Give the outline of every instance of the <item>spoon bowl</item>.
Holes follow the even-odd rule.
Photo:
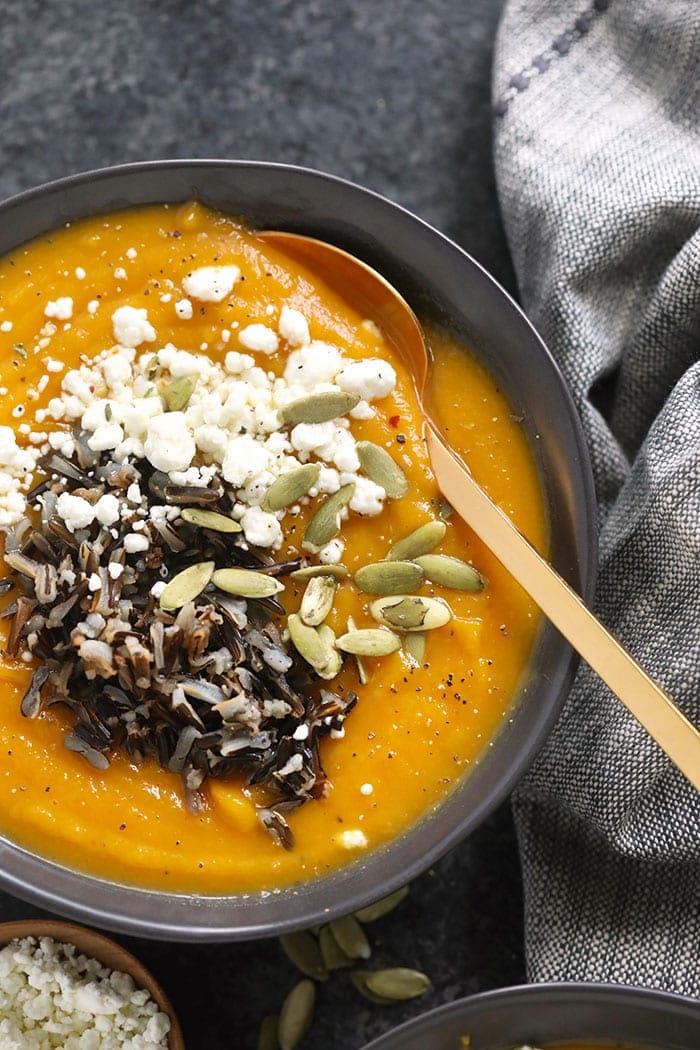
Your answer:
[[[352,254],[318,239],[281,231],[264,231],[262,239],[308,265],[354,305],[361,308],[378,323],[402,357],[412,376],[426,423],[426,436],[432,467],[443,495],[595,672],[616,695],[696,789],[700,790],[700,733],[659,686],[590,611],[575,592],[526,539],[475,480],[465,464],[448,444],[422,402],[429,364],[428,351],[418,319],[405,299],[382,275]]]

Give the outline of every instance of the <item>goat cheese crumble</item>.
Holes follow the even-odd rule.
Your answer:
[[[74,946],[43,937],[15,940],[0,951],[0,1046],[5,1050],[103,1050],[167,1050],[171,1022],[145,990],[138,989],[129,975],[107,969],[94,959],[78,953]]]

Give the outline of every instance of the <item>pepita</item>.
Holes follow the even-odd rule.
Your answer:
[[[193,507],[191,508],[183,508],[180,512],[180,516],[186,522],[204,528],[223,533],[237,533],[241,531],[241,525],[233,519],[222,514],[204,509]]]
[[[336,581],[330,576],[316,576],[309,580],[302,598],[299,614],[304,623],[309,626],[319,626],[327,617],[332,609],[337,587]]]
[[[368,959],[371,954],[371,948],[366,936],[357,920],[351,914],[334,920],[329,924],[332,934],[345,955],[352,959]]]
[[[395,1004],[397,1000],[387,998],[376,995],[368,986],[367,981],[370,971],[365,971],[355,970],[350,976],[352,982],[358,992],[366,999],[376,1005],[382,1005],[386,1006]]]
[[[371,563],[360,568],[354,575],[353,579],[358,588],[366,593],[381,595],[391,595],[407,593],[418,589],[424,583],[424,573],[422,567],[414,561],[401,561],[394,560]]]
[[[260,1026],[257,1045],[257,1050],[279,1050],[278,1029],[279,1020],[277,1015],[267,1015],[263,1020]]]
[[[414,631],[406,634],[404,645],[405,650],[416,664],[420,665],[424,662],[426,646],[426,634],[421,631]]]
[[[316,996],[316,989],[313,981],[306,979],[299,982],[290,992],[284,1001],[280,1013],[278,1027],[278,1037],[280,1050],[295,1050],[303,1037],[308,1030],[312,1022]]]
[[[409,892],[409,886],[404,886],[383,898],[354,913],[357,920],[363,923],[368,923],[373,922],[393,911],[407,896]]]
[[[188,404],[196,385],[196,380],[188,376],[184,376],[173,380],[162,390],[161,395],[168,411],[182,411]]]
[[[322,958],[327,969],[331,971],[353,965],[354,961],[345,954],[334,937],[332,932],[328,926],[324,926],[319,931],[319,945]]]
[[[303,549],[316,553],[336,536],[340,530],[340,516],[343,509],[352,499],[355,489],[355,484],[351,483],[341,487],[338,491],[328,496],[318,509],[307,526],[302,543]]]
[[[430,630],[444,626],[452,617],[451,608],[441,599],[437,599],[407,595],[398,595],[391,598],[376,599],[370,606],[371,615],[379,622],[389,627],[406,632]]]
[[[337,639],[336,645],[340,650],[355,655],[373,657],[379,657],[388,655],[398,650],[401,645],[400,639],[390,631],[380,628],[368,628],[357,630],[351,630]]]
[[[395,499],[403,497],[408,492],[409,484],[405,474],[387,451],[380,446],[368,441],[360,441],[355,448],[362,467],[369,478],[384,489],[388,497]]]
[[[327,980],[329,975],[320,950],[319,943],[312,933],[305,931],[299,931],[293,933],[280,936],[279,940],[283,950],[291,962],[306,976],[321,981]]]
[[[359,680],[361,685],[366,685],[369,679],[369,676],[362,659],[359,654],[353,654],[355,659]],[[352,616],[348,616],[347,623],[348,633],[357,630],[356,625]]]
[[[268,489],[262,504],[264,510],[270,512],[281,510],[295,503],[310,491],[318,479],[320,471],[320,463],[308,463],[285,473],[278,477]]]
[[[433,520],[424,524],[406,536],[390,549],[387,555],[387,559],[392,561],[399,560],[412,560],[433,550],[441,541],[445,535],[447,527],[444,521]]]
[[[309,565],[294,571],[290,575],[291,579],[303,581],[320,576],[330,576],[339,579],[344,578],[348,575],[348,571],[347,567],[341,564],[321,564],[317,565]]]
[[[342,660],[334,645],[335,639],[333,632],[329,634],[321,629],[305,625],[298,614],[292,614],[288,617],[287,625],[291,642],[300,654],[314,669],[323,678],[334,678],[342,665]]]
[[[329,625],[323,623],[316,629],[323,644],[328,648],[330,655],[328,664],[321,670],[316,669],[319,676],[326,680],[334,679],[340,672],[342,668],[343,658],[336,646],[336,637],[335,633]]]
[[[236,568],[224,568],[215,571],[212,576],[212,582],[219,589],[230,594],[246,598],[258,599],[270,597],[284,590],[284,585],[274,578],[256,570]]]
[[[484,580],[480,573],[471,565],[457,558],[440,554],[429,554],[417,557],[415,561],[423,570],[427,579],[436,584],[457,590],[473,592],[482,590],[484,586]]]
[[[360,396],[342,391],[325,391],[297,399],[277,411],[281,425],[314,424],[324,423],[344,415],[356,407],[360,400]]]
[[[180,572],[168,582],[160,597],[160,605],[161,609],[168,611],[180,608],[196,598],[206,587],[211,580],[215,569],[215,563],[211,561],[206,561],[188,567]]]
[[[419,997],[429,990],[431,983],[428,977],[422,972],[402,967],[396,967],[367,973],[366,983],[368,988],[375,994],[383,998],[394,1001],[404,1001]]]

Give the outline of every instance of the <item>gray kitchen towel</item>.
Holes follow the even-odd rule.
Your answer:
[[[499,32],[494,81],[496,161],[500,198],[524,307],[552,351],[573,392],[590,448],[600,506],[601,563],[596,599],[597,613],[672,695],[695,724],[700,724],[700,1],[687,0],[509,0]],[[589,669],[583,665],[553,734],[514,798],[524,874],[528,968],[530,979],[606,980],[662,988],[700,998],[700,796]]]

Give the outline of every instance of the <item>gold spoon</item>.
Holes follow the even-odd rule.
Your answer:
[[[427,424],[427,444],[433,470],[443,495],[575,649],[621,701],[694,786],[700,791],[700,732],[675,705],[673,701],[598,620],[566,582],[531,545],[473,478],[466,466],[446,444],[421,403],[428,370],[428,354],[421,327],[409,305],[389,282],[361,260],[330,244],[301,235],[268,230],[261,235],[264,241],[305,263],[351,303],[364,311],[391,335],[414,378],[418,396]]]

